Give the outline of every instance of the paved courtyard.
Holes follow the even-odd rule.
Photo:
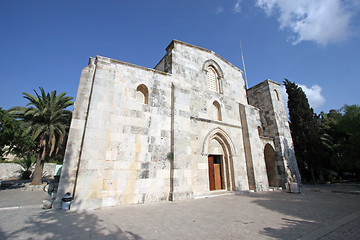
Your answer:
[[[209,198],[182,201],[178,202],[165,202],[153,204],[124,206],[79,212],[43,210],[38,206],[42,200],[47,198],[46,194],[38,190],[30,191],[24,191],[17,189],[0,191],[0,239],[322,239],[360,239],[360,204],[359,185],[333,186],[324,186],[320,185],[313,187],[309,186],[300,194],[290,194],[283,192],[271,192],[227,195]]]

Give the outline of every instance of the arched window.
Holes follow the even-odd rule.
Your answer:
[[[274,89],[276,99],[279,100],[279,95],[276,89]]]
[[[257,94],[257,98],[258,104],[261,104],[263,102],[262,97],[262,95],[260,91],[258,91]]]
[[[138,86],[136,92],[136,100],[138,103],[147,104],[148,102],[148,91],[147,87],[143,84],[142,84]]]
[[[210,91],[219,92],[219,82],[218,75],[216,71],[212,66],[208,66],[207,71],[207,82],[208,88]]]
[[[262,128],[259,126],[257,127],[258,131],[258,135],[261,136],[262,136]]]
[[[206,75],[207,84],[208,90],[222,94],[223,92],[223,85],[224,75],[222,70],[217,62],[211,59],[205,61],[203,65],[202,69]]]
[[[218,121],[222,121],[221,110],[220,104],[216,101],[214,101],[213,104],[213,119]]]

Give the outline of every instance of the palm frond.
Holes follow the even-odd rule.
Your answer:
[[[66,109],[67,107],[73,105],[72,97],[66,96],[65,91],[57,95],[57,91],[51,91],[51,93],[46,93],[42,87],[39,87],[39,91],[34,89],[34,95],[27,93],[23,93],[23,97],[28,100],[27,107],[20,108],[20,107],[12,109],[12,112],[20,118],[24,119],[27,125],[24,134],[31,135],[32,139],[36,142],[37,147],[37,151],[40,155],[41,159],[44,160],[58,153],[60,149],[64,147],[64,141],[66,141],[67,133],[71,120],[72,112]]]

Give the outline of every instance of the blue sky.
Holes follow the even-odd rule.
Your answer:
[[[165,53],[165,49],[172,39],[176,39],[212,50],[239,68],[243,70],[239,42],[242,41],[249,86],[253,86],[267,78],[280,83],[286,78],[301,85],[307,94],[311,104],[317,112],[340,108],[345,104],[360,104],[360,0],[240,0],[144,1],[136,0],[128,1],[92,0],[84,1],[0,0],[0,107],[6,109],[16,106],[24,106],[27,102],[22,96],[23,92],[32,93],[41,86],[47,91],[65,92],[75,98],[82,68],[86,66],[90,56],[100,55],[151,68],[155,66]]]

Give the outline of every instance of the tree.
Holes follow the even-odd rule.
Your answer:
[[[337,169],[336,164],[337,160],[336,159],[338,155],[337,152],[340,146],[338,140],[342,138],[342,134],[338,128],[338,123],[342,117],[340,111],[332,109],[327,113],[321,112],[319,116],[320,132],[320,138],[322,143],[324,147],[322,154],[324,159],[330,160],[330,162],[327,162],[327,168],[335,170]]]
[[[30,156],[25,156],[21,159],[13,162],[19,165],[23,168],[22,173],[21,175],[22,179],[29,179],[31,174],[32,173],[30,169],[33,165],[35,163],[36,159],[34,155],[28,155]]]
[[[284,82],[288,96],[288,105],[290,122],[289,122],[291,133],[293,140],[295,153],[300,171],[304,179],[311,179],[315,184],[315,170],[321,158],[319,155],[321,147],[319,128],[318,118],[309,104],[306,95],[301,88],[294,83],[286,79]]]
[[[345,105],[339,110],[330,110],[327,114],[322,112],[320,115],[320,128],[322,140],[325,136],[327,139],[327,148],[324,149],[323,153],[326,158],[331,160],[328,163],[328,168],[336,171],[341,178],[348,177],[343,175],[346,172],[351,173],[359,178],[360,170],[360,109],[359,105]]]
[[[356,172],[358,175],[360,172],[360,105],[344,105],[344,107],[340,110],[343,114],[341,119],[339,120],[337,125],[339,130],[342,134],[341,144],[342,146],[339,152],[340,152],[342,159],[342,170],[345,171]]]
[[[16,155],[20,157],[24,154],[26,155],[33,148],[34,144],[30,136],[23,134],[25,126],[24,122],[17,120],[7,111],[0,108],[0,150],[1,156],[11,153]]]
[[[36,164],[32,182],[33,185],[38,185],[42,183],[42,175],[44,163],[58,153],[66,139],[66,133],[71,121],[71,111],[65,109],[72,105],[72,97],[66,96],[66,92],[60,93],[58,96],[56,91],[52,91],[51,93],[45,93],[44,89],[40,87],[40,94],[34,89],[35,96],[27,93],[23,93],[24,96],[29,102],[26,107],[15,107],[9,110],[12,114],[28,123],[28,125],[24,133],[30,135],[36,144]]]

